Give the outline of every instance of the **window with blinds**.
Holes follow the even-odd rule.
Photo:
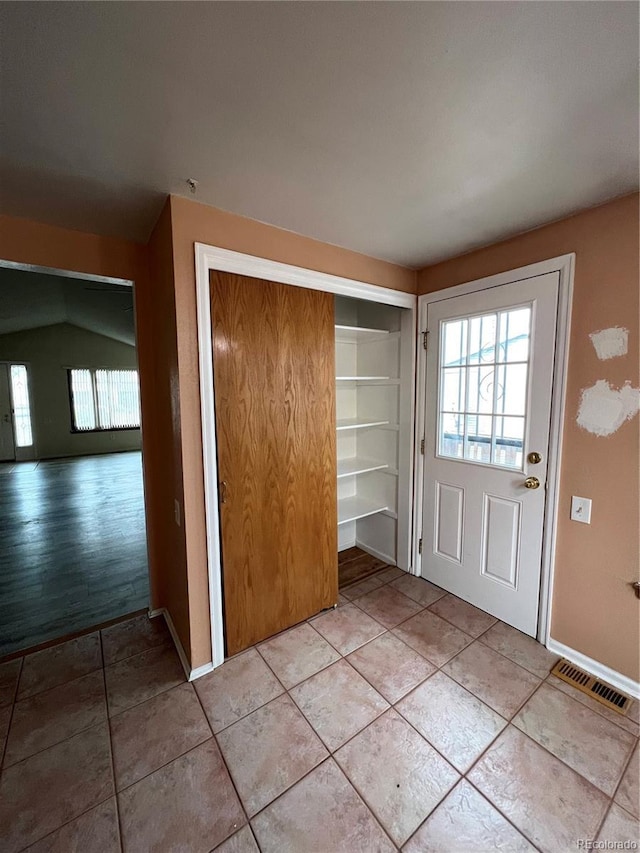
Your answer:
[[[138,372],[133,370],[88,369],[69,369],[69,378],[72,424],[74,431],[87,431],[140,428],[140,412]]]

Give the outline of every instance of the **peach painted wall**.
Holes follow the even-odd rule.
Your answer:
[[[424,269],[418,275],[419,293],[431,292],[575,251],[576,259],[560,496],[551,637],[636,681],[640,680],[640,603],[628,584],[640,579],[639,482],[640,417],[636,415],[608,437],[599,437],[576,426],[581,390],[604,378],[617,389],[629,380],[636,389],[639,384],[639,269],[640,245],[639,197],[636,193],[512,239]],[[629,328],[628,355],[600,362],[588,336],[591,332],[615,326]],[[569,521],[571,494],[593,499],[591,526]]]
[[[188,580],[189,621],[191,636],[190,654],[192,666],[196,667],[211,661],[208,586],[205,532],[203,470],[202,462],[196,306],[194,244],[200,242],[273,260],[414,293],[416,286],[416,275],[414,271],[308,238],[179,197],[170,198],[173,242],[178,364],[180,380],[180,422],[183,472],[184,516]]]
[[[154,474],[163,455],[162,447],[157,444],[154,381],[153,301],[148,273],[146,247],[129,241],[69,230],[24,219],[0,215],[0,258],[4,260],[88,274],[134,280],[138,363],[140,368],[145,504],[150,570],[150,590],[152,606],[157,606],[157,555],[163,551],[158,539],[162,530],[156,522],[156,478]]]
[[[153,294],[154,337],[153,341],[154,359],[153,364],[157,443],[162,449],[162,458],[158,460],[154,490],[159,528],[156,579],[156,606],[167,608],[187,656],[191,647],[185,532],[185,518],[182,467],[180,407],[180,380],[178,364],[171,214],[168,198],[148,243],[149,271]],[[180,526],[176,523],[174,501],[179,504]]]

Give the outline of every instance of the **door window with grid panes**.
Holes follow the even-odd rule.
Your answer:
[[[526,432],[527,398],[531,325],[531,304],[507,310],[456,319],[442,322],[439,379],[438,456],[522,470],[524,440]]]

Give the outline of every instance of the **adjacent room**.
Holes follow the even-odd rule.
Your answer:
[[[3,523],[0,539],[0,561],[3,567],[0,595],[0,655],[5,655],[41,644],[148,607],[148,574],[142,480],[140,414],[132,286],[4,267],[0,269],[0,367],[2,454],[0,461],[0,501]]]
[[[533,2],[285,2],[27,3],[0,2],[3,133],[0,182],[0,843],[1,853],[513,853],[636,848],[640,837],[640,6],[635,0]]]

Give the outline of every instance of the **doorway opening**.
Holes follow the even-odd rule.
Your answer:
[[[0,262],[0,298],[4,309],[0,315],[0,505],[4,525],[0,541],[0,613],[0,658],[27,650],[149,608],[149,585],[141,452],[141,427],[133,293],[133,282]]]

